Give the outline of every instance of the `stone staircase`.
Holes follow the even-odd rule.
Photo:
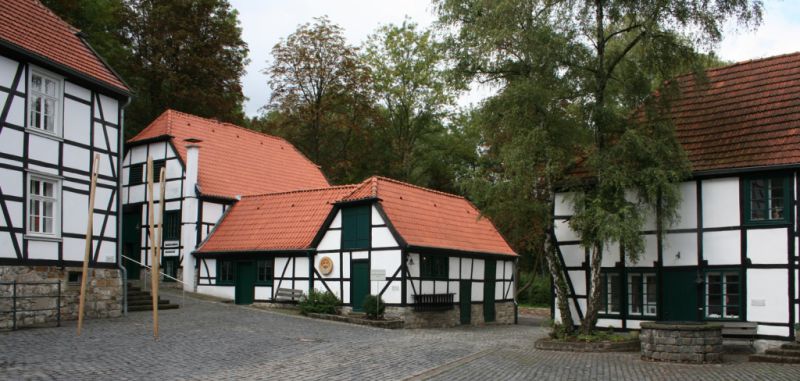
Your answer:
[[[785,363],[800,364],[800,343],[785,343],[779,348],[766,350],[764,354],[754,354],[749,357],[749,361],[754,362]]]
[[[127,288],[127,294],[128,310],[129,312],[142,311],[152,311],[152,294],[148,291],[142,291],[140,287],[129,284]],[[163,299],[159,296],[158,304],[160,310],[175,309],[179,308],[179,305],[170,303],[170,300]]]

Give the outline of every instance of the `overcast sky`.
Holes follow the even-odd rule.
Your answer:
[[[435,20],[429,0],[228,0],[238,10],[244,38],[250,49],[250,63],[243,81],[245,96],[249,98],[244,108],[249,117],[259,114],[259,109],[267,103],[270,91],[267,82],[267,77],[262,71],[268,66],[271,59],[270,51],[277,42],[297,29],[298,25],[311,21],[313,17],[326,15],[335,23],[344,28],[346,37],[352,45],[360,45],[378,26],[391,23],[401,23],[406,16],[424,27],[428,26]],[[738,61],[800,51],[800,0],[765,0],[766,5],[765,16],[761,27],[755,32],[730,27],[726,29],[725,38],[716,51],[725,60]],[[478,101],[492,91],[485,89],[476,89],[471,93],[462,97],[459,103],[465,105]]]

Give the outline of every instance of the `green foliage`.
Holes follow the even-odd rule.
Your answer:
[[[45,0],[45,4],[75,27],[82,29],[89,43],[131,87],[133,98],[125,113],[126,136],[130,137],[139,131],[167,108],[171,108],[198,115],[235,123],[243,123],[243,96],[241,82],[247,62],[248,47],[242,39],[237,13],[226,0],[183,0],[167,1],[145,0]]]
[[[362,62],[357,48],[347,44],[341,27],[323,17],[302,25],[293,33],[274,46],[272,50],[273,62],[265,72],[269,77],[269,83],[272,88],[270,103],[265,108],[266,113],[255,122],[256,127],[266,132],[285,137],[294,144],[314,162],[319,164],[328,177],[335,182],[356,182],[371,174],[376,157],[380,158],[379,145],[371,131],[380,120],[380,116],[374,105],[370,82],[370,71]]]
[[[328,314],[336,314],[336,308],[341,305],[341,301],[332,293],[328,291],[322,292],[313,289],[309,291],[308,295],[301,299],[298,305],[303,314],[315,313]]]
[[[364,300],[363,305],[364,310],[367,316],[373,319],[377,319],[383,316],[386,306],[384,301],[379,296],[373,295],[367,295]]]
[[[420,156],[437,148],[432,138],[443,134],[446,130],[442,122],[454,100],[454,91],[448,83],[443,66],[444,57],[438,43],[434,39],[431,32],[418,30],[417,24],[406,20],[400,25],[387,25],[380,27],[376,33],[370,36],[364,48],[364,61],[371,71],[371,83],[377,101],[383,111],[384,119],[380,126],[380,133],[390,149],[388,175],[406,181],[425,173],[428,165],[433,162],[421,160]]]
[[[758,24],[762,7],[758,0],[695,0],[575,2],[571,1],[515,0],[488,2],[481,0],[437,0],[434,4],[459,76],[493,82],[500,88],[498,95],[485,102],[481,110],[486,121],[477,120],[484,138],[482,164],[466,183],[469,191],[485,196],[489,209],[503,203],[490,195],[500,188],[518,200],[512,204],[520,205],[527,199],[539,205],[538,212],[520,210],[512,213],[536,221],[527,225],[544,232],[549,231],[555,190],[572,190],[575,213],[569,224],[579,233],[583,245],[591,250],[592,283],[598,282],[602,252],[607,244],[617,242],[634,261],[645,247],[640,233],[647,213],[654,211],[659,231],[674,221],[680,201],[678,183],[689,174],[689,163],[674,135],[669,115],[670,86],[665,86],[663,96],[655,98],[650,95],[666,80],[687,69],[714,63],[714,58],[695,53],[699,48],[711,46],[721,38],[721,25],[728,20]],[[599,284],[592,285],[582,330],[590,334],[596,321]],[[559,309],[565,308],[566,292],[559,292]],[[534,233],[525,241],[533,243],[533,251],[539,245]],[[563,273],[559,263],[550,269]]]
[[[525,272],[520,272],[519,284],[521,288],[531,282],[531,284],[527,289],[523,290],[517,297],[517,301],[522,304],[538,307],[549,307],[553,299],[549,276],[547,275]]]

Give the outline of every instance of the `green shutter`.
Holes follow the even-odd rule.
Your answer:
[[[163,232],[163,240],[180,240],[181,220],[181,210],[173,210],[171,211],[165,211],[164,215]]]
[[[362,206],[350,207],[342,209],[342,249],[353,249],[366,248],[370,247],[370,223],[371,205],[364,205]]]

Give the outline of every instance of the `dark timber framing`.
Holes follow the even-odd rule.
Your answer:
[[[662,319],[663,289],[669,285],[663,284],[663,269],[672,269],[695,270],[702,275],[703,285],[698,291],[697,304],[705,305],[705,273],[716,270],[737,270],[740,274],[740,317],[735,319],[714,319],[705,317],[705,311],[698,311],[700,320],[717,321],[747,321],[748,307],[748,270],[755,269],[787,270],[788,319],[786,323],[751,321],[760,325],[787,328],[787,336],[758,334],[759,339],[795,340],[794,323],[797,319],[795,307],[800,305],[800,301],[795,292],[800,262],[795,239],[800,236],[800,217],[797,212],[798,204],[796,193],[800,187],[800,165],[765,167],[696,172],[691,180],[683,182],[694,185],[696,193],[696,228],[664,229],[664,234],[685,233],[696,233],[696,249],[697,261],[696,265],[664,266],[663,255],[663,237],[653,230],[642,231],[642,235],[657,235],[657,260],[649,267],[636,267],[636,271],[648,270],[657,273],[658,289],[658,312],[656,318],[637,317],[628,317],[626,313],[626,301],[627,290],[623,290],[622,299],[622,312],[618,315],[601,315],[599,317],[621,321],[623,331],[628,329],[628,320],[640,321]],[[753,224],[747,222],[745,202],[749,199],[748,190],[748,179],[762,176],[780,176],[789,179],[785,182],[789,189],[784,189],[784,197],[788,198],[788,214],[784,220]],[[714,227],[705,227],[703,216],[703,181],[723,178],[736,178],[738,185],[739,220],[730,226]],[[753,263],[753,259],[748,254],[748,232],[763,229],[785,229],[787,240],[786,263],[769,264],[765,263]],[[704,233],[719,232],[734,231],[739,232],[739,249],[740,253],[737,264],[710,264],[704,252]],[[553,230],[553,236],[556,241],[557,255],[565,271],[584,271],[587,277],[589,272],[588,261],[584,261],[580,266],[566,266],[562,247],[579,245],[580,241],[558,241]],[[576,294],[571,277],[567,274],[570,301],[574,303],[579,319],[584,318],[577,299],[587,298],[589,283],[587,278],[586,285],[587,294]],[[618,272],[622,278],[627,276],[624,254],[620,249],[620,260],[615,267],[603,267]],[[554,222],[565,221],[571,216],[554,214]],[[551,302],[551,311],[556,311],[555,298]],[[623,282],[627,289],[627,281]]]

